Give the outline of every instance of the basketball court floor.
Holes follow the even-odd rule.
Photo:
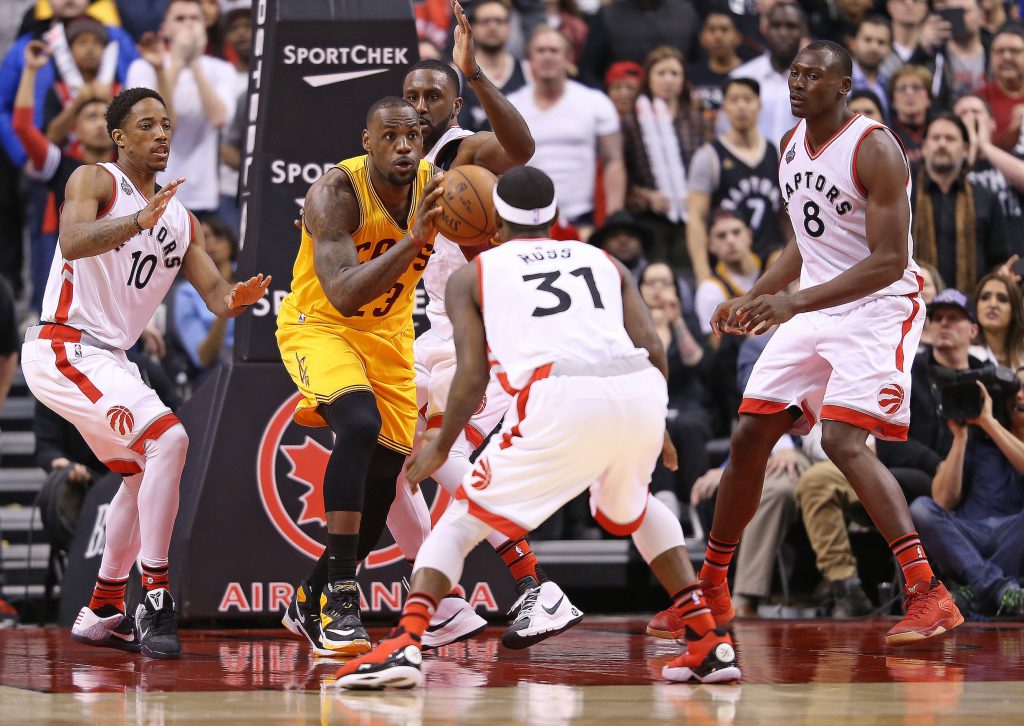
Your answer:
[[[79,645],[61,628],[22,628],[0,632],[0,724],[56,723],[101,724],[237,723],[398,725],[427,724],[525,724],[760,723],[1024,723],[1024,623],[966,623],[953,634],[909,648],[887,649],[881,639],[891,620],[831,621],[739,621],[735,627],[744,679],[741,684],[707,686],[664,683],[659,670],[677,651],[677,645],[644,636],[645,619],[590,616],[577,628],[524,652],[502,649],[497,626],[473,640],[425,656],[426,688],[412,691],[347,692],[330,685],[336,662],[311,658],[304,644],[283,630],[184,630],[182,660],[162,661]],[[379,638],[385,631],[377,627],[370,634]]]

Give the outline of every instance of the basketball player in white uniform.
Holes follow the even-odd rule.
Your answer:
[[[769,451],[784,432],[805,433],[818,419],[823,420],[822,447],[847,478],[900,563],[906,581],[907,613],[886,635],[888,645],[908,643],[946,632],[964,621],[943,585],[934,577],[896,481],[865,444],[868,434],[887,440],[906,440],[909,421],[911,363],[922,331],[924,315],[918,267],[911,257],[909,167],[905,153],[890,130],[847,109],[846,96],[851,86],[852,63],[846,49],[827,40],[806,45],[791,65],[789,84],[793,114],[803,120],[782,140],[779,180],[795,234],[777,261],[747,294],[718,306],[711,323],[716,332],[759,333],[780,324],[752,371],[739,412],[740,421],[732,436],[732,456],[722,477],[701,580],[716,619],[721,625],[735,616],[725,575],[743,529],[756,511]],[[780,292],[799,275],[801,291],[791,296]]]
[[[453,58],[476,93],[495,133],[474,133],[459,127],[455,121],[461,107],[458,77],[449,65],[430,60],[413,65],[404,77],[403,96],[416,107],[424,121],[424,158],[444,170],[467,164],[481,165],[496,174],[528,161],[534,150],[534,141],[523,118],[476,65],[470,27],[460,6],[452,4],[458,22]],[[414,347],[418,401],[427,430],[441,426],[456,362],[453,326],[446,313],[444,291],[449,277],[490,244],[467,250],[438,234],[423,278],[429,301],[425,312],[432,327],[416,339]],[[508,648],[526,648],[577,624],[583,617],[555,583],[546,579],[527,541],[521,537],[509,538],[494,530],[487,539],[508,566],[520,596],[513,608],[514,620],[501,639]],[[470,457],[507,412],[511,398],[495,376],[491,376],[482,402],[453,445],[447,460],[432,478],[452,496],[471,467]],[[413,561],[430,530],[430,517],[421,493],[412,494],[406,481],[399,481],[396,499],[388,518],[389,529],[406,557]],[[422,641],[428,647],[437,647],[473,636],[487,624],[461,597],[444,597]]]
[[[604,528],[617,535],[631,534],[640,553],[673,599],[680,619],[685,620],[687,651],[664,668],[669,680],[735,681],[740,675],[731,638],[724,629],[716,629],[689,562],[679,521],[647,489],[659,453],[674,465],[675,452],[665,434],[667,359],[634,280],[625,268],[602,251],[579,241],[557,242],[548,238],[557,213],[553,183],[544,172],[521,166],[502,176],[493,192],[501,246],[485,252],[451,277],[446,290],[447,309],[454,325],[458,362],[441,428],[428,431],[408,466],[408,479],[416,484],[443,464],[450,449],[481,401],[492,367],[497,366],[504,384],[516,394],[499,434],[493,436],[456,493],[456,498],[421,548],[415,564],[410,591],[399,625],[377,648],[338,671],[338,685],[355,688],[407,687],[421,684],[420,639],[440,599],[460,577],[465,556],[494,529],[516,538],[535,528],[576,496],[589,490],[593,515]]]
[[[135,344],[181,269],[213,313],[221,317],[236,317],[263,295],[271,279],[259,276],[234,286],[223,279],[207,254],[201,226],[173,195],[184,179],[178,179],[157,190],[154,176],[166,167],[172,127],[162,98],[154,91],[134,87],[114,98],[107,113],[108,130],[118,148],[118,161],[81,167],[69,179],[57,247],[46,287],[40,325],[28,329],[22,352],[23,373],[34,397],[75,425],[100,460],[125,479],[107,511],[105,548],[93,597],[77,618],[71,636],[84,643],[136,651],[152,657],[173,658],[180,655],[173,603],[168,587],[168,553],[188,439],[180,422],[141,379],[137,368],[123,352]],[[125,615],[124,593],[128,574],[140,551],[144,597],[133,618]]]

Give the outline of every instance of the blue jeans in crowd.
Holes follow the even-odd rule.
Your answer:
[[[969,586],[976,601],[985,612],[994,614],[998,608],[1001,592],[1009,583],[1018,581],[1024,559],[1024,512],[1013,515],[988,517],[984,519],[965,519],[943,508],[932,497],[918,497],[910,507],[911,515],[931,563],[957,582]]]

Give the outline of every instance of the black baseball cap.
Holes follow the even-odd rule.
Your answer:
[[[976,323],[974,305],[970,298],[964,293],[959,290],[952,288],[947,288],[936,295],[928,306],[926,315],[930,318],[936,309],[944,307],[950,307],[958,309],[962,311],[972,323]]]

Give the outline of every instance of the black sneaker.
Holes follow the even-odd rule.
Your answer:
[[[394,629],[385,640],[381,641],[373,651],[353,660],[337,671],[334,686],[350,689],[379,690],[387,687],[400,688],[410,688],[423,685],[424,679],[421,669],[422,656],[419,638],[410,634],[400,627]]]
[[[137,607],[135,615],[136,627],[142,654],[147,657],[171,659],[180,657],[181,651],[173,600],[167,589],[161,588],[148,591],[142,601]]]
[[[360,620],[360,597],[358,587],[355,580],[342,580],[325,586],[320,598],[320,617],[323,646],[332,651],[334,655],[358,655],[369,651],[371,647],[370,640]]]
[[[290,632],[306,638],[310,643],[315,654],[319,656],[331,656],[336,654],[323,646],[320,619],[319,599],[315,596],[307,581],[303,580],[296,589],[294,597],[288,606],[281,622]]]
[[[829,583],[834,604],[831,616],[836,619],[843,619],[861,617],[870,614],[875,609],[862,588],[859,578],[854,577]]]
[[[684,630],[684,640],[687,650],[663,667],[662,675],[666,680],[680,682],[696,680],[702,683],[719,683],[739,680],[741,676],[736,650],[730,634],[725,628],[718,628],[710,630],[703,635],[699,635],[687,625]]]
[[[77,642],[100,647],[108,647],[129,652],[136,652],[140,650],[139,640],[135,632],[132,618],[111,605],[105,605],[95,611],[88,607],[82,607],[71,630],[72,639]]]

